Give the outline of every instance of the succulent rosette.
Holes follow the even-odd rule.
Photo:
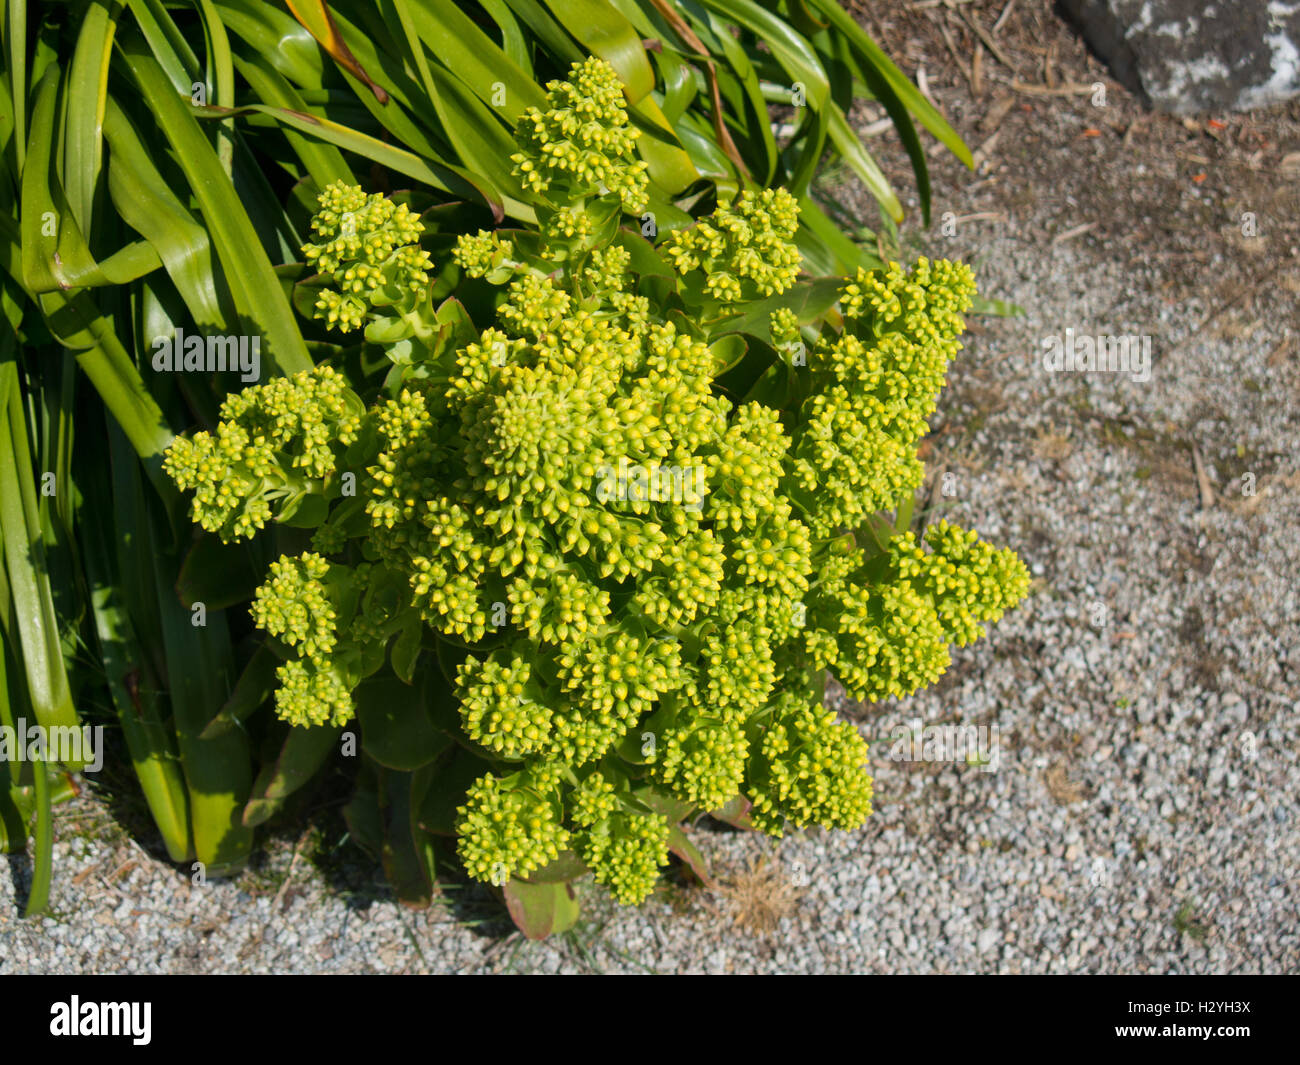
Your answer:
[[[799,300],[798,203],[782,189],[742,193],[691,225],[645,240],[636,218],[646,206],[646,179],[617,75],[595,59],[550,86],[548,108],[527,111],[517,129],[516,174],[539,199],[539,231],[527,237],[487,231],[459,238],[450,257],[462,277],[495,293],[492,318],[468,332],[441,328],[457,307],[433,308],[427,294],[438,268],[420,248],[422,222],[404,207],[341,185],[325,190],[306,257],[325,278],[315,313],[330,326],[350,332],[381,318],[407,320],[398,372],[367,406],[329,366],[246,390],[229,402],[217,434],[174,443],[167,467],[181,487],[195,489],[194,520],[238,538],[277,520],[295,491],[322,499],[311,551],[279,558],[254,602],[254,620],[284,651],[278,713],[298,727],[347,721],[350,691],[387,663],[407,680],[422,669],[440,678],[455,705],[456,757],[477,759],[483,770],[457,798],[458,855],[471,877],[497,884],[534,876],[560,860],[581,863],[624,904],[646,899],[668,859],[672,824],[690,810],[746,809],[751,826],[778,836],[790,825],[853,830],[872,812],[866,745],[855,727],[822,707],[825,678],[833,675],[858,700],[905,696],[940,677],[951,657],[1027,594],[1028,574],[1016,555],[944,522],[914,535],[891,517],[923,483],[918,450],[971,306],[975,283],[967,266],[940,260],[859,272],[815,315]],[[333,489],[344,468],[357,475],[355,499]]]

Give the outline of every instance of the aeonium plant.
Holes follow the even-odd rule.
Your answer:
[[[445,271],[496,292],[494,320],[470,326],[459,302],[431,302],[435,265],[418,245],[422,224],[406,207],[350,186],[325,189],[304,256],[321,272],[317,316],[388,350],[394,370],[369,404],[330,366],[242,391],[227,401],[218,430],[173,443],[166,467],[181,488],[194,490],[193,520],[227,539],[251,536],[271,522],[310,515],[311,549],[275,561],[251,608],[280,658],[275,708],[295,737],[360,721],[366,763],[351,817],[399,875],[432,884],[437,837],[447,833],[468,876],[502,886],[516,918],[533,935],[563,927],[577,912],[569,882],[589,872],[623,904],[650,895],[671,851],[700,863],[678,823],[701,810],[777,837],[789,826],[857,829],[872,811],[866,747],[856,728],[823,707],[824,683],[833,674],[857,700],[909,695],[944,673],[952,646],[966,646],[1027,593],[1028,575],[1018,557],[944,521],[910,532],[911,501],[924,476],[917,454],[975,291],[966,265],[924,260],[839,280],[800,278],[796,202],[782,190],[744,193],[688,228],[643,238],[646,182],[616,74],[592,59],[549,88],[549,106],[520,120],[515,172],[538,199],[538,230],[462,236]]]

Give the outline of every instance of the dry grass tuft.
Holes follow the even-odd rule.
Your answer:
[[[762,936],[769,935],[776,930],[782,919],[794,913],[805,891],[796,885],[781,867],[764,855],[757,858],[747,867],[719,877],[715,881],[714,892],[723,902],[722,907],[713,907],[715,915],[721,918],[730,917],[733,927],[742,928]]]

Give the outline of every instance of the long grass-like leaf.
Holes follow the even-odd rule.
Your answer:
[[[365,84],[381,104],[387,102],[387,94],[383,87],[376,83],[358,61],[341,32],[325,0],[286,0],[286,4],[295,16],[330,55],[350,74]]]
[[[854,171],[885,210],[898,222],[903,218],[903,209],[894,191],[878,165],[849,125],[838,105],[832,104],[828,107],[829,137],[844,160]]]
[[[208,82],[206,100],[227,108],[234,105],[234,72],[229,40],[224,26],[211,0],[197,0],[201,23],[204,29],[207,55]],[[220,163],[227,176],[233,179],[234,131],[233,123],[228,121],[220,127],[217,139],[217,152]]]
[[[595,0],[545,0],[551,11],[576,39],[589,49],[591,53],[605,60],[617,71],[625,86],[629,101],[635,107],[654,89],[654,75],[640,37],[633,25],[611,5]]]
[[[88,513],[92,515],[81,527],[95,629],[106,682],[140,787],[172,861],[188,861],[194,856],[189,824],[189,802],[172,731],[161,709],[162,700],[132,624],[109,537],[117,533],[110,488],[112,476],[104,453],[94,463],[95,476],[88,488]]]
[[[438,189],[483,203],[501,220],[508,207],[512,215],[523,220],[535,220],[535,215],[530,207],[507,198],[500,201],[493,200],[488,192],[473,183],[473,178],[456,169],[440,167],[436,169],[418,156],[351,128],[311,114],[262,105],[246,105],[234,109],[233,114],[256,113],[269,115],[277,121],[297,130],[315,135],[327,142],[350,151]],[[222,115],[220,109],[196,109],[196,113]]]
[[[242,331],[259,334],[265,339],[265,354],[279,370],[287,375],[313,366],[287,299],[275,278],[272,267],[233,185],[223,171],[215,150],[203,134],[189,102],[173,91],[158,63],[135,41],[120,42],[127,65],[172,147],[199,204],[240,313],[245,320],[238,323]]]
[[[228,30],[243,39],[250,48],[243,58],[255,54],[271,64],[284,77],[299,88],[318,89],[322,87],[327,62],[310,32],[283,9],[262,0],[215,0],[215,4]]]
[[[126,0],[136,23],[171,84],[177,93],[190,94],[200,74],[199,62],[188,42],[168,13],[162,0]]]
[[[64,163],[65,186],[70,206],[83,232],[89,233],[95,188],[100,174],[102,159],[101,127],[106,103],[108,74],[116,23],[112,9],[108,3],[89,4],[80,29],[68,74],[68,88],[66,105],[67,131],[64,141]]]
[[[52,881],[53,849],[53,835],[51,790],[47,767],[45,761],[38,761],[34,767],[35,803],[35,829],[32,882],[23,915],[28,918],[42,914],[48,910],[50,889]]]
[[[447,69],[451,71],[486,104],[497,108],[511,127],[527,107],[545,107],[545,94],[528,72],[503,50],[457,5],[446,0],[421,0],[415,3],[394,0],[400,7],[410,8],[410,17],[420,37]]]
[[[501,32],[504,50],[514,64],[531,79],[533,78],[533,66],[529,43],[518,20],[506,0],[480,0],[480,5],[488,16],[496,23]]]
[[[211,741],[199,737],[229,694],[234,670],[226,619],[220,611],[211,610],[198,617],[182,605],[174,589],[180,559],[165,546],[170,537],[161,514],[148,495],[141,492],[137,465],[125,450],[119,434],[110,432],[114,472],[113,504],[119,535],[119,553],[122,582],[146,590],[136,601],[144,624],[154,631],[161,658],[189,802],[194,855],[210,875],[226,875],[242,865],[251,849],[252,835],[239,821],[251,788],[252,775],[247,737],[237,729]]]
[[[13,109],[14,141],[16,173],[21,173],[25,164],[25,150],[27,134],[27,39],[26,0],[6,0],[5,7],[6,23],[5,50],[7,54],[8,91],[9,101]]]
[[[806,39],[779,17],[750,0],[700,0],[701,4],[758,35],[771,51],[776,60],[793,81],[802,85],[809,107],[816,111],[825,106],[829,96],[829,83],[827,74],[816,51]]]
[[[922,125],[968,167],[973,167],[973,159],[969,149],[935,107],[930,103],[848,13],[843,10],[837,0],[807,0],[810,6],[825,17],[834,31],[844,34],[853,46],[881,75]]]
[[[26,420],[19,391],[16,339],[7,324],[0,325],[0,395],[5,399],[0,415],[0,453],[9,459],[0,464],[0,518],[7,580],[15,606],[14,621],[19,637],[28,692],[37,722],[44,728],[76,727],[78,723],[60,645],[59,628],[49,581],[45,543],[41,531]],[[83,765],[79,762],[68,767],[79,770]]]
[[[49,67],[39,86],[33,114],[33,131],[22,176],[20,216],[22,279],[25,288],[35,293],[128,283],[158,267],[157,255],[143,241],[128,245],[100,263],[93,257],[54,170],[55,144],[60,132],[56,117],[60,78],[57,68]]]
[[[223,327],[227,315],[221,306],[214,274],[214,262],[207,230],[191,216],[154,164],[144,142],[114,98],[109,100],[103,129],[112,153],[108,174],[113,205],[126,223],[138,231],[153,247],[199,329],[215,331]]]
[[[336,146],[317,137],[303,134],[293,127],[287,125],[282,127],[286,139],[296,157],[306,169],[320,190],[334,181],[355,182],[355,177],[343,154]],[[268,105],[299,113],[306,113],[308,105],[294,87],[265,56],[259,53],[235,59],[236,68],[249,84],[255,94]]]

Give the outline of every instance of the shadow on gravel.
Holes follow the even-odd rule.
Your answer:
[[[359,844],[352,835],[343,812],[352,793],[353,782],[349,774],[338,772],[320,783],[307,798],[270,823],[268,835],[260,841],[248,868],[254,876],[269,865],[268,855],[283,847],[292,848],[310,825],[311,843],[303,850],[302,858],[311,864],[329,891],[353,911],[362,912],[379,902],[400,902],[388,880],[381,859]],[[439,838],[434,846],[438,881],[430,908],[441,908],[454,923],[488,939],[501,940],[516,931],[500,895],[487,885],[469,879],[456,861],[453,840]]]
[[[97,718],[90,712],[87,716],[87,724],[105,726],[102,735],[105,748],[103,768],[96,775],[84,777],[89,792],[108,813],[116,824],[152,858],[179,871],[181,867],[173,863],[134,774],[131,756],[116,722],[106,717]]]
[[[14,908],[17,915],[23,916],[30,893],[32,883],[33,869],[30,858],[24,853],[7,854],[11,880],[14,886]]]

